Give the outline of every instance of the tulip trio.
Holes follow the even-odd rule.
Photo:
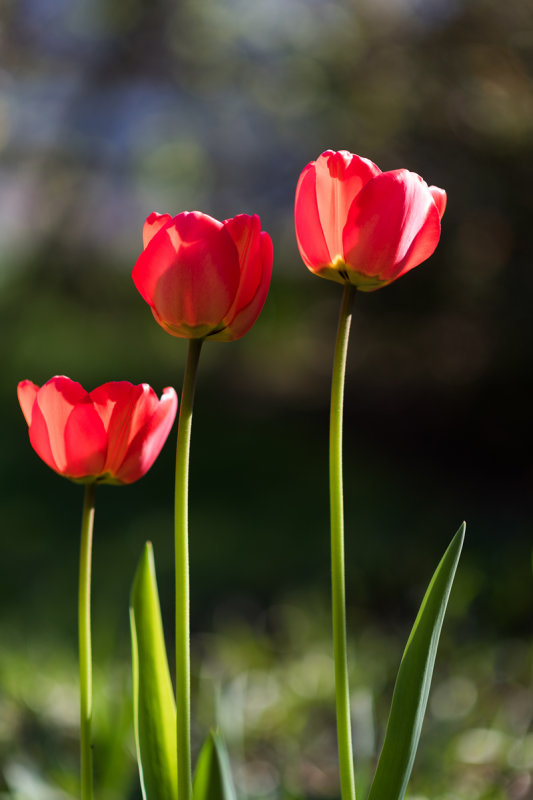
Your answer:
[[[166,657],[152,553],[147,543],[134,580],[130,604],[134,682],[134,723],[141,784],[144,800],[206,800],[215,793],[224,800],[234,800],[234,791],[223,743],[218,735],[210,734],[198,759],[193,786],[190,735],[189,571],[188,548],[188,481],[190,438],[197,371],[203,341],[234,341],[249,331],[260,314],[269,289],[273,257],[272,243],[256,215],[242,214],[222,222],[198,211],[175,215],[151,213],[142,230],[144,248],[133,269],[133,281],[161,327],[173,336],[189,340],[178,422],[175,483],[175,531],[176,654],[175,699]],[[354,291],[371,292],[386,285],[427,259],[437,247],[447,194],[406,170],[383,172],[371,161],[344,151],[327,151],[303,170],[296,188],[295,221],[297,243],[304,263],[313,273],[344,285],[333,367],[330,425],[330,486],[333,632],[340,781],[343,800],[355,799],[355,788],[348,683],[344,573],[344,524],[342,476],[342,420],[344,376]],[[19,384],[18,393],[33,448],[51,469],[85,486],[80,559],[79,628],[81,739],[81,797],[92,799],[90,583],[95,484],[131,484],[143,476],[155,461],[173,424],[178,404],[175,390],[166,387],[160,400],[149,386],[118,382],[105,384],[89,393],[66,377],[54,377],[40,388],[26,379]],[[370,792],[371,800],[403,797],[417,747],[442,620],[462,544],[464,529],[460,529],[442,560],[426,594],[400,666],[384,745]]]

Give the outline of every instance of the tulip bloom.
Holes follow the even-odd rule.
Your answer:
[[[446,194],[444,190],[426,184],[420,176],[405,169],[383,172],[371,161],[345,151],[335,152],[328,150],[306,166],[298,180],[295,203],[295,224],[298,247],[305,265],[317,275],[342,283],[350,283],[361,291],[370,292],[388,284],[418,265],[434,253],[440,236],[440,222],[446,206]]]
[[[107,383],[88,393],[77,383],[64,376],[55,376],[40,388],[27,379],[18,384],[18,398],[29,428],[30,443],[44,462],[59,474],[81,483],[129,484],[141,478],[154,463],[171,429],[177,411],[177,396],[174,388],[165,388],[160,401],[148,384],[135,385],[124,381]]]
[[[182,800],[191,800],[192,784],[190,715],[189,559],[188,550],[188,485],[190,438],[195,386],[200,354],[204,340],[231,341],[242,337],[254,324],[265,302],[271,278],[273,254],[271,238],[261,228],[259,217],[243,214],[221,222],[201,212],[184,212],[176,216],[153,213],[146,220],[143,231],[144,250],[135,264],[132,275],[136,287],[151,309],[155,319],[164,330],[174,336],[189,339],[178,427],[174,513],[175,517],[175,608],[176,688],[177,796]]]
[[[230,341],[240,338],[252,327],[262,309],[269,289],[273,257],[272,242],[267,233],[261,231],[259,217],[242,214],[222,222],[200,212],[182,212],[174,217],[168,214],[152,213],[146,220],[143,231],[144,250],[136,262],[132,275],[136,287],[150,307],[157,322],[172,336],[193,339],[208,338],[219,341]]]

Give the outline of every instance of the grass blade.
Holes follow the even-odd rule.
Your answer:
[[[193,788],[193,800],[236,800],[236,795],[232,777],[228,754],[224,743],[220,735],[216,732],[211,732],[205,742],[200,753],[196,767]]]
[[[369,795],[368,800],[402,800],[409,780],[418,744],[427,702],[441,629],[448,600],[464,540],[465,528],[464,522],[452,540],[433,576],[423,600],[405,649],[397,676],[385,739]]]
[[[141,784],[144,800],[177,800],[176,705],[168,665],[161,616],[152,546],[147,541],[136,572],[130,596],[130,615],[132,646],[135,738]]]

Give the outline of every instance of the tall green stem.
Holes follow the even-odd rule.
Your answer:
[[[355,288],[347,283],[344,290],[338,325],[332,376],[330,417],[330,449],[329,453],[330,485],[332,596],[332,610],[335,674],[337,728],[341,790],[342,800],[355,800],[355,787],[351,727],[347,653],[344,553],[344,528],[342,450],[343,408],[345,369],[351,319],[351,309]]]
[[[94,517],[95,483],[88,483],[85,487],[81,532],[79,578],[78,615],[79,647],[80,697],[80,739],[81,761],[81,800],[92,800],[93,793],[92,745],[91,738],[92,716],[92,658],[91,635],[91,578],[92,544]]]
[[[190,732],[190,646],[189,623],[189,564],[188,541],[188,487],[190,442],[193,406],[197,370],[203,339],[190,339],[179,414],[176,459],[175,494],[175,576],[176,610],[175,618],[176,674],[178,800],[192,800],[192,778]]]

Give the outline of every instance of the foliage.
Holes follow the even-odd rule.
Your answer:
[[[338,792],[329,609],[321,595],[289,595],[263,611],[244,598],[217,609],[214,624],[193,637],[193,707],[195,711],[194,750],[197,755],[202,744],[202,734],[216,719],[228,745],[239,797],[276,798],[280,796],[334,798]],[[407,797],[446,800],[452,795],[458,800],[528,798],[531,791],[533,691],[532,683],[533,649],[528,639],[481,640],[472,636],[455,618],[453,612],[444,629],[422,739]],[[75,646],[67,650],[64,644],[23,640],[3,630],[0,657],[0,786],[18,800],[62,799],[76,794],[78,764],[76,662]],[[350,675],[361,797],[368,788],[372,769],[382,741],[399,657],[410,626],[358,617],[350,639]],[[97,795],[108,800],[140,797],[133,739],[129,653],[104,652],[98,647],[95,656],[95,731],[99,770],[95,783]],[[34,664],[40,664],[40,678],[36,680]]]

